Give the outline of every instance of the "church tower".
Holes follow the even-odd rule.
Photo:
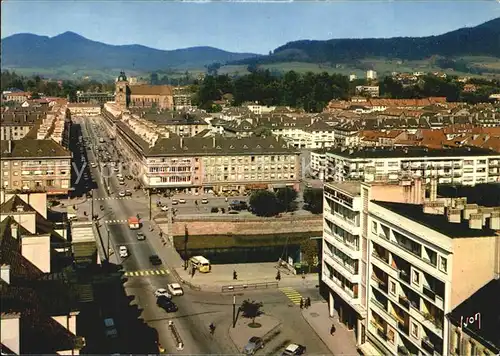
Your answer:
[[[128,94],[128,81],[125,72],[121,71],[120,74],[116,80],[115,91],[115,101],[118,106],[123,110],[127,109],[129,97]]]

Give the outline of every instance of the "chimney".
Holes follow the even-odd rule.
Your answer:
[[[477,214],[478,212],[478,205],[476,204],[466,204],[464,208],[464,216],[463,216],[465,220],[469,220],[471,214]]]
[[[8,142],[8,153],[12,153],[12,139],[9,139]]]
[[[483,228],[483,215],[479,213],[472,213],[470,214],[469,223],[469,228],[472,229],[479,229],[479,230]]]
[[[461,210],[459,209],[448,208],[447,211],[447,216],[448,222],[453,223],[460,223],[461,221]]]
[[[183,138],[184,137],[180,136],[180,147],[183,148]]]
[[[430,184],[430,194],[429,199],[432,203],[433,202],[437,200],[437,179],[433,178],[432,177]]]
[[[492,212],[491,213],[489,223],[489,228],[493,230],[500,230],[500,211],[494,211]]]
[[[0,279],[7,283],[8,284],[10,284],[10,265],[1,265],[0,268]]]
[[[213,148],[217,147],[216,146],[216,139],[214,135],[213,137],[213,141],[212,139],[213,143]]]
[[[12,238],[17,239],[18,239],[19,235],[18,230],[18,224],[14,222],[14,223],[11,224],[11,234]]]
[[[444,215],[445,211],[445,207],[444,202],[436,201],[428,201],[423,203],[423,211],[425,214],[438,215]]]

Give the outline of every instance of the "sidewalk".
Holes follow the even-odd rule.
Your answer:
[[[304,318],[316,333],[330,349],[333,355],[359,355],[356,344],[355,336],[353,331],[348,330],[346,326],[340,323],[337,316],[331,317],[329,316],[328,307],[328,303],[323,302],[312,303],[311,307],[302,310],[302,314]],[[334,335],[330,335],[330,329],[333,323],[336,329]]]

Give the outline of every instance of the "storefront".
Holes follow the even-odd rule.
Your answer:
[[[247,191],[260,190],[266,190],[269,188],[268,185],[269,184],[264,184],[260,183],[262,184],[249,184],[245,185],[244,189]]]

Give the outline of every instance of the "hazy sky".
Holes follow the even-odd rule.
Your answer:
[[[17,33],[31,33],[53,36],[69,30],[93,40],[111,44],[139,44],[160,49],[173,49],[197,46],[212,46],[231,51],[265,53],[287,42],[302,39],[356,38],[406,36],[422,36],[439,34],[465,26],[473,26],[500,16],[500,3],[496,1],[463,1],[459,0],[441,1],[376,1],[356,0],[348,1],[249,3],[221,2],[201,3],[154,1],[118,1],[92,0],[68,1],[54,0],[48,1],[4,0],[1,6],[1,38]]]

